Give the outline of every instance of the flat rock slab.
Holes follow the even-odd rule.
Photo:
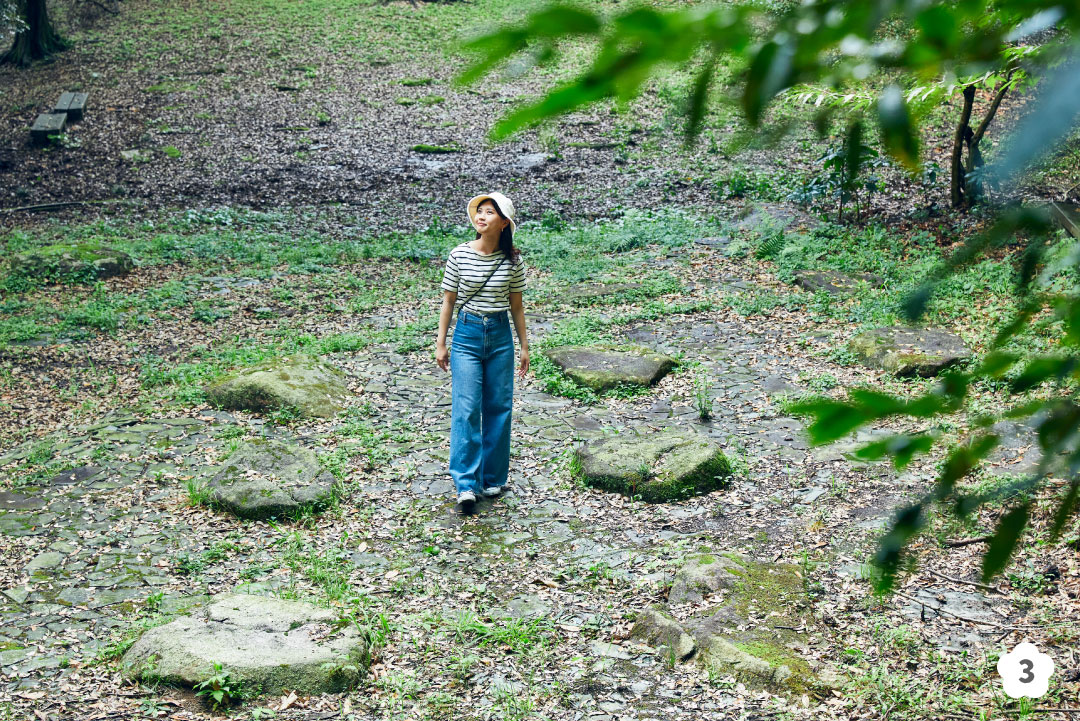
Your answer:
[[[757,230],[767,225],[785,230],[810,229],[822,225],[820,221],[794,206],[780,203],[748,203],[742,208],[729,226],[730,230]]]
[[[32,490],[24,488],[25,493],[20,493],[13,491],[0,491],[0,511],[9,511],[32,510],[42,508],[47,505],[47,501],[38,493],[29,492]]]
[[[813,623],[809,608],[805,603],[802,581],[797,567],[789,564],[760,563],[736,554],[697,554],[684,560],[669,594],[669,604],[699,604],[700,608],[692,612],[685,620],[679,621],[663,606],[653,606],[642,612],[631,630],[631,637],[651,646],[672,663],[696,659],[713,673],[732,675],[749,686],[767,689],[775,693],[825,696],[836,683],[836,675],[831,669],[813,660],[808,651],[807,633],[793,629],[807,628]]]
[[[348,394],[343,372],[321,360],[303,354],[275,359],[237,372],[206,388],[207,399],[223,408],[261,412],[290,408],[298,411],[302,416],[332,418],[343,409]]]
[[[586,305],[594,301],[623,294],[633,294],[642,290],[644,286],[638,283],[612,283],[608,284],[599,284],[585,285],[570,289],[562,294],[563,300],[580,305]]]
[[[214,674],[212,665],[219,662],[232,678],[241,680],[244,688],[260,694],[277,695],[289,690],[304,695],[337,692],[353,687],[366,672],[369,661],[368,645],[361,633],[350,623],[339,627],[337,614],[306,603],[240,594],[217,595],[198,615],[181,618],[148,631],[123,656],[124,673],[129,678],[155,678],[164,682],[192,687]]]
[[[16,254],[11,259],[9,269],[12,274],[27,277],[38,277],[61,278],[85,275],[88,280],[118,276],[125,276],[133,270],[134,264],[130,256],[122,251],[96,243],[89,242],[72,245],[68,244],[53,244],[37,249]]]
[[[67,486],[81,484],[95,479],[104,473],[104,469],[100,467],[91,465],[86,465],[67,470],[62,472],[51,479],[50,484],[54,486]]]
[[[129,149],[120,151],[120,155],[123,160],[131,162],[150,162],[153,158],[151,151],[138,149]]]
[[[879,288],[884,281],[881,277],[867,273],[858,273],[846,274],[836,271],[828,270],[824,271],[799,271],[795,273],[794,285],[810,292],[824,291],[831,295],[838,295],[849,294],[856,291],[863,283],[872,288]]]
[[[730,471],[729,463],[719,446],[705,436],[686,428],[670,427],[662,431],[641,435],[626,433],[590,441],[575,451],[574,472],[586,485],[639,498],[647,502],[666,502],[710,492],[724,486]]]
[[[971,650],[975,647],[988,643],[1000,635],[1000,627],[1004,620],[994,609],[1004,602],[977,592],[956,591],[938,587],[928,587],[919,590],[914,596],[915,601],[909,603],[900,610],[902,614],[920,627],[933,643],[944,650],[957,651]],[[975,622],[967,624],[958,623],[957,616]]]
[[[958,336],[941,330],[900,327],[876,329],[859,334],[849,342],[849,349],[867,366],[884,370],[898,376],[909,376],[932,377],[949,367],[972,356],[972,352]]]
[[[333,498],[336,482],[334,475],[320,467],[317,457],[311,450],[272,439],[257,439],[242,444],[229,456],[221,470],[213,476],[208,485],[211,503],[243,518],[262,519],[294,513],[306,507],[320,508]]]
[[[635,346],[599,346],[563,346],[547,350],[543,353],[568,376],[579,384],[597,391],[604,391],[624,384],[647,386],[655,384],[676,366],[675,358]]]

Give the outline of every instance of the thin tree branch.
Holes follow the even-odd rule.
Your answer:
[[[64,202],[59,202],[8,208],[0,208],[0,212],[13,213],[11,212],[25,211],[29,212],[60,209],[67,207],[78,206],[87,204],[93,201],[68,201]]]
[[[1017,68],[1010,68],[1003,83],[999,87],[984,118],[974,133],[970,143],[974,146],[977,146],[983,137],[990,123],[994,117],[1006,93],[1011,86],[1010,81]]]
[[[994,536],[982,536],[973,538],[945,541],[945,547],[954,548],[989,542]]]
[[[83,0],[86,2],[95,5],[105,11],[113,15],[120,15],[119,11],[110,8],[106,6],[97,0]]]
[[[931,569],[929,573],[941,579],[955,583],[965,584],[984,589],[993,591],[1000,594],[1006,593],[999,588],[999,587],[978,582],[951,577]]]

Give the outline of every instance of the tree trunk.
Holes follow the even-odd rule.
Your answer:
[[[963,103],[961,117],[956,129],[951,159],[951,205],[955,208],[963,207],[965,201],[965,171],[962,156],[965,139],[971,132],[969,123],[975,94],[975,85],[969,85],[963,89]]]
[[[984,165],[983,159],[979,149],[979,145],[995,115],[1009,87],[1013,72],[1010,68],[1004,81],[997,90],[989,108],[981,123],[970,136],[968,143],[968,161],[965,172],[965,178],[968,182],[966,190],[968,205],[973,204],[982,191],[981,182],[976,179],[971,181],[970,176],[972,171]]]
[[[979,146],[1003,99],[1010,86],[1011,79],[1016,69],[1012,67],[1008,71],[1004,80],[998,88],[983,119],[974,131],[970,127],[971,114],[975,93],[975,85],[966,86],[963,91],[964,102],[960,119],[956,131],[951,161],[951,201],[954,208],[969,207],[974,203],[981,189],[979,181],[969,182],[968,177],[972,172],[984,164]],[[968,152],[967,163],[963,162],[963,149],[966,144]]]
[[[44,59],[55,53],[66,49],[69,45],[53,28],[48,16],[46,0],[20,0],[19,8],[27,27],[16,34],[12,46],[0,59],[0,63],[9,63],[21,66],[27,65],[36,60]]]

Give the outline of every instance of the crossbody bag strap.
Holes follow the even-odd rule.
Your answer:
[[[458,309],[458,313],[460,313],[468,302],[487,285],[488,281],[492,278],[495,272],[499,269],[506,258],[504,256],[500,261],[485,279],[483,283],[474,291],[470,294]]]

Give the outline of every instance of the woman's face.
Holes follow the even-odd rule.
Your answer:
[[[474,221],[477,229],[482,235],[491,234],[498,236],[509,221],[507,219],[501,218],[496,210],[493,201],[486,200],[481,202],[477,208]]]

